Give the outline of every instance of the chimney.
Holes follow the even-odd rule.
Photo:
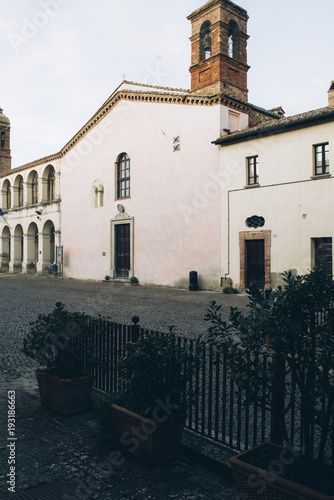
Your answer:
[[[330,87],[328,91],[328,106],[330,107],[334,107],[334,81],[332,81],[330,85]]]

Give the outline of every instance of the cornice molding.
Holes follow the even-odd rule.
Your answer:
[[[220,93],[212,95],[204,94],[196,94],[179,89],[171,89],[164,87],[153,87],[158,90],[133,90],[121,89],[121,84],[112,95],[87,122],[65,145],[59,152],[53,154],[23,165],[1,175],[0,178],[6,177],[12,174],[58,160],[62,158],[92,130],[96,126],[101,122],[120,101],[171,104],[194,106],[211,106],[220,104],[245,113],[250,113],[251,107],[247,103],[238,100],[224,93]],[[146,87],[152,89],[152,86],[136,84],[140,87]],[[136,85],[135,83],[129,82],[122,82],[127,84]],[[159,90],[165,90],[165,92],[159,92]],[[169,94],[168,90],[172,91]]]

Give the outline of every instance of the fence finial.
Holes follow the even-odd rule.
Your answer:
[[[140,319],[139,316],[136,315],[132,317],[131,321],[132,321],[136,326],[138,322],[139,324]]]
[[[131,338],[132,342],[137,342],[139,338],[139,327],[138,322],[139,324],[140,318],[136,315],[134,316],[133,316],[131,320],[133,323],[133,325],[131,325]]]

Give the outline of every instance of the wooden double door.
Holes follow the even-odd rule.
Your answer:
[[[131,251],[130,240],[130,223],[120,224],[115,225],[115,266],[116,276],[123,278],[128,278],[130,269],[130,255]]]

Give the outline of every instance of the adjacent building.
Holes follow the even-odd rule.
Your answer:
[[[282,273],[287,270],[300,274],[308,273],[315,265],[322,264],[332,272],[334,227],[331,222],[334,218],[333,197],[334,189],[333,176],[334,154],[332,142],[334,135],[334,83],[332,82],[329,91],[328,107],[276,120],[269,120],[257,126],[227,134],[215,141],[220,147],[222,176],[230,165],[234,164],[234,175],[229,176],[229,186],[223,186],[221,191],[222,213],[222,251],[224,276],[231,278],[237,287],[244,289],[252,282],[256,282],[261,288],[270,288],[282,283]]]

